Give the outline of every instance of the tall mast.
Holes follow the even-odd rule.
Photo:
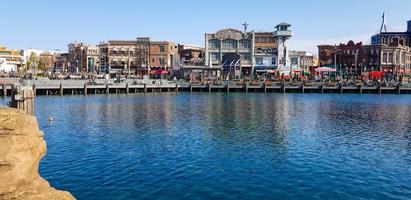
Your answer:
[[[387,32],[386,19],[385,12],[383,12],[382,19],[382,24],[380,29],[380,33]]]

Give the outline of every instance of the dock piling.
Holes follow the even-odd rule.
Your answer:
[[[59,88],[59,93],[61,96],[64,95],[63,85],[61,82]]]
[[[84,92],[83,92],[86,97],[87,95],[88,89],[87,88],[87,84],[85,82],[84,87]]]
[[[129,94],[129,84],[127,82],[126,87],[126,94]]]
[[[7,85],[5,84],[2,85],[3,95],[2,93],[3,97],[5,97],[7,96]]]
[[[35,97],[37,95],[37,91],[36,84],[32,84],[34,85],[32,86],[34,95]]]
[[[110,91],[109,84],[106,84],[106,94],[109,94]]]

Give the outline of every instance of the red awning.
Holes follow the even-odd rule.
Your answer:
[[[169,71],[165,70],[151,70],[150,73],[152,75],[162,75],[169,74]]]

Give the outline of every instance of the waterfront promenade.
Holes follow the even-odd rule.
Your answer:
[[[180,81],[175,82],[167,80],[141,80],[131,79],[120,81],[98,79],[96,80],[28,80],[20,81],[14,80],[13,84],[1,84],[1,94],[3,97],[11,95],[12,85],[15,84],[21,84],[33,87],[36,95],[78,95],[101,94],[155,93],[162,92],[242,92],[246,93],[250,92],[269,93],[342,93],[375,94],[411,94],[411,84],[407,83],[389,85],[377,83],[368,85],[360,83],[352,84],[343,84],[335,82],[288,82],[282,81],[276,82],[272,81],[258,82],[260,81],[245,82],[225,81],[217,84],[207,83],[192,83]]]

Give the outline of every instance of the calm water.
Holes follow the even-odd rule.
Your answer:
[[[40,167],[40,172],[54,187],[70,191],[79,199],[366,199],[411,199],[411,96],[383,95],[257,94],[169,94],[93,96],[38,97],[36,101],[36,112],[48,146],[48,152]],[[48,121],[50,115],[56,120],[51,125]]]

